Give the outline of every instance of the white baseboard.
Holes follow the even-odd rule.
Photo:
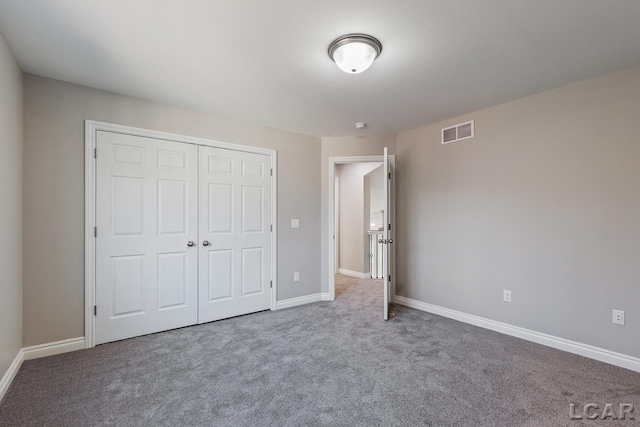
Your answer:
[[[85,337],[79,337],[77,338],[68,339],[55,342],[32,346],[23,348],[24,360],[30,360],[55,355],[80,350],[85,348]]]
[[[12,363],[5,374],[0,380],[0,399],[1,401],[24,361],[80,350],[85,348],[85,341],[84,337],[70,339],[33,346],[20,349]]]
[[[339,268],[338,271],[341,274],[362,279],[366,279],[371,277],[371,273],[370,272],[364,273],[359,272],[341,268]]]
[[[0,380],[0,402],[4,396],[9,388],[9,387],[16,375],[24,360],[23,354],[23,350],[21,348],[6,372]]]
[[[276,308],[277,310],[306,304],[321,301],[333,301],[329,292],[325,293],[320,293],[294,298],[278,301],[276,303]]]
[[[619,353],[586,344],[581,343],[512,325],[450,309],[396,295],[394,296],[395,303],[452,319],[526,340],[600,361],[635,371],[640,372],[640,358]]]
[[[322,300],[322,296],[321,292],[316,294],[313,294],[294,298],[282,300],[276,302],[276,310],[287,308],[298,306],[311,303],[317,302]]]

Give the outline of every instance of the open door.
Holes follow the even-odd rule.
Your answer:
[[[389,159],[387,146],[384,149],[384,165],[385,187],[385,193],[384,228],[382,240],[383,246],[383,268],[384,290],[384,320],[388,320],[389,314],[389,305],[391,297],[391,273],[392,245],[392,223],[393,219],[391,214],[392,188],[391,182],[392,174],[392,167]]]

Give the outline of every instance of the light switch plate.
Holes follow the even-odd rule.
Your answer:
[[[299,276],[299,272],[294,272],[294,282],[299,282],[300,278]]]
[[[291,228],[296,229],[300,227],[300,223],[299,219],[292,219],[291,222]]]

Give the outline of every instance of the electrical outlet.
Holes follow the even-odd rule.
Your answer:
[[[625,324],[625,312],[620,310],[613,310],[613,317],[612,322],[615,324],[624,326]]]
[[[299,219],[292,219],[291,222],[291,227],[292,229],[296,229],[300,227],[300,223]]]
[[[511,291],[509,290],[504,290],[503,293],[503,300],[506,302],[510,303],[512,302],[511,295]]]
[[[299,282],[300,278],[299,276],[299,272],[294,272],[293,277],[294,282]]]

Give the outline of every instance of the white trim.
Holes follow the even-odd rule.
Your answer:
[[[283,309],[302,305],[316,302],[323,301],[323,295],[327,294],[316,293],[314,294],[283,300],[277,302],[277,309]]]
[[[373,156],[359,156],[329,157],[328,161],[329,173],[328,221],[328,234],[329,242],[328,246],[329,252],[328,260],[329,264],[328,272],[329,286],[328,293],[330,296],[329,302],[335,300],[335,273],[336,269],[335,262],[335,238],[334,234],[335,230],[335,211],[334,207],[335,197],[335,165],[342,164],[372,162],[384,162],[384,155],[375,155]],[[391,166],[392,182],[391,219],[395,222],[395,198],[396,188],[395,184],[396,168],[395,155],[388,155]],[[391,273],[392,278],[391,285],[391,298],[395,293],[395,264],[395,250],[392,250],[391,259],[392,270]],[[391,232],[391,239],[395,234],[395,225]]]
[[[450,309],[396,295],[395,303],[462,322],[526,340],[557,349],[572,353],[603,362],[635,371],[640,372],[640,358],[630,356],[593,346],[508,324]]]
[[[334,269],[332,274],[336,274],[338,271],[340,253],[340,249],[338,244],[340,240],[340,226],[339,221],[335,220],[334,223],[335,233],[335,237],[333,242],[334,248]],[[339,219],[340,217],[340,177],[335,177],[334,182],[334,218]]]
[[[80,350],[85,348],[85,337],[76,338],[27,347],[20,349],[8,369],[0,380],[0,401],[2,400],[24,361]]]
[[[338,273],[349,276],[361,279],[366,279],[371,278],[371,274],[370,272],[364,273],[350,270],[342,268],[338,268]]]
[[[332,301],[331,296],[328,292],[326,293],[321,293],[320,295],[321,301]]]
[[[95,323],[93,306],[95,305],[95,247],[94,228],[96,224],[95,218],[96,194],[96,160],[94,157],[94,151],[96,148],[96,136],[98,124],[87,120],[85,123],[85,270],[85,284],[84,288],[85,302],[85,308],[84,331],[86,342],[86,349],[95,346]]]
[[[85,329],[85,348],[95,347],[95,318],[93,312],[93,308],[95,304],[95,240],[94,236],[96,192],[96,160],[93,155],[96,144],[97,132],[102,131],[206,146],[266,155],[271,157],[271,168],[273,169],[271,198],[273,230],[271,239],[272,249],[271,279],[273,284],[271,295],[271,310],[277,310],[277,174],[277,150],[218,141],[114,124],[90,120],[85,120]]]
[[[23,350],[20,349],[6,372],[0,380],[0,401],[2,400],[9,388],[11,384],[18,372],[24,360]]]
[[[271,269],[271,278],[273,285],[271,293],[271,310],[277,310],[277,247],[278,249],[277,241],[278,229],[277,225],[278,221],[277,211],[277,193],[278,185],[277,178],[278,174],[277,172],[278,168],[277,157],[277,150],[267,150],[270,152],[272,173],[272,194],[271,201],[272,211],[271,218],[272,226],[271,241],[272,245],[271,252],[272,250]]]
[[[251,146],[208,139],[152,130],[91,120],[85,120],[85,125],[97,131],[102,131],[143,137],[157,139],[201,145],[238,151],[267,155],[272,155],[276,150]]]
[[[85,348],[85,337],[78,337],[76,338],[69,339],[22,348],[22,351],[24,356],[24,360],[29,360],[61,354],[80,350]]]

